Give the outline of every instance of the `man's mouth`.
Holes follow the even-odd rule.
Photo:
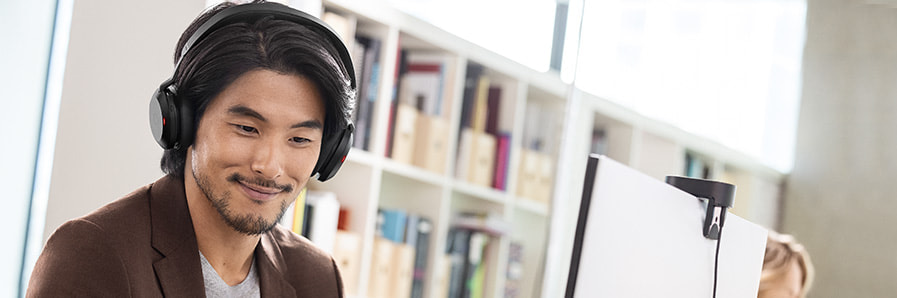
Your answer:
[[[265,201],[269,200],[284,190],[258,186],[258,185],[249,184],[242,181],[237,181],[245,193],[251,198],[255,200],[261,201]]]
[[[279,185],[272,181],[252,181],[235,173],[228,178],[229,181],[237,183],[243,191],[245,193],[252,199],[256,201],[267,201],[271,199],[282,192],[292,192],[292,186],[288,184],[284,185]]]

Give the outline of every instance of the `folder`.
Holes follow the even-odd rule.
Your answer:
[[[445,172],[447,149],[448,124],[443,118],[434,116],[420,115],[417,119],[417,131],[415,149],[413,155],[413,164],[429,171],[441,174]]]
[[[407,164],[412,164],[415,142],[417,119],[419,116],[419,111],[412,106],[404,104],[399,104],[397,109],[391,158],[396,161]]]
[[[346,231],[337,231],[335,238],[333,257],[340,271],[346,293],[350,296],[357,295],[357,288],[360,269],[360,256],[357,249],[361,246],[361,238],[358,234]]]
[[[474,140],[472,146],[472,151],[469,169],[469,174],[468,179],[471,183],[482,186],[491,187],[493,183],[494,167],[496,148],[496,140],[494,136],[481,132],[473,132],[473,136]]]

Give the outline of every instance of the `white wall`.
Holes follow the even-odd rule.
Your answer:
[[[817,278],[810,297],[893,297],[897,291],[897,193],[897,62],[897,7],[885,5],[874,5],[864,1],[808,1],[807,36],[803,70],[804,84],[797,140],[795,167],[788,181],[784,206],[783,231],[794,234],[808,249],[817,270]]]
[[[37,1],[0,1],[0,44],[0,87],[3,107],[0,111],[0,119],[3,119],[4,127],[1,134],[4,145],[0,147],[0,184],[3,190],[3,209],[0,213],[0,224],[3,228],[5,243],[0,246],[0,297],[14,297],[18,295],[19,281],[25,242],[26,226],[33,182],[40,124],[43,104],[53,22],[56,1],[48,0]]]
[[[148,123],[148,103],[154,89],[173,72],[172,57],[179,35],[204,7],[204,0],[119,1],[111,0],[92,0],[88,1],[75,1],[63,88],[58,130],[44,236],[44,240],[60,225],[70,219],[79,217],[140,187],[153,181],[162,175],[158,165],[162,150],[153,140]]]

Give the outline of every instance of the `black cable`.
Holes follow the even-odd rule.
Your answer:
[[[718,234],[715,257],[714,266],[713,290],[713,298],[716,298],[717,281],[718,269],[719,253],[721,240],[722,230],[720,227],[720,230]]]

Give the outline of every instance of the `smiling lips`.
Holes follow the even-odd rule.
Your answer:
[[[252,199],[258,201],[268,201],[278,194],[284,190],[279,189],[263,187],[256,185],[246,184],[242,182],[238,182],[241,187],[246,194]]]

